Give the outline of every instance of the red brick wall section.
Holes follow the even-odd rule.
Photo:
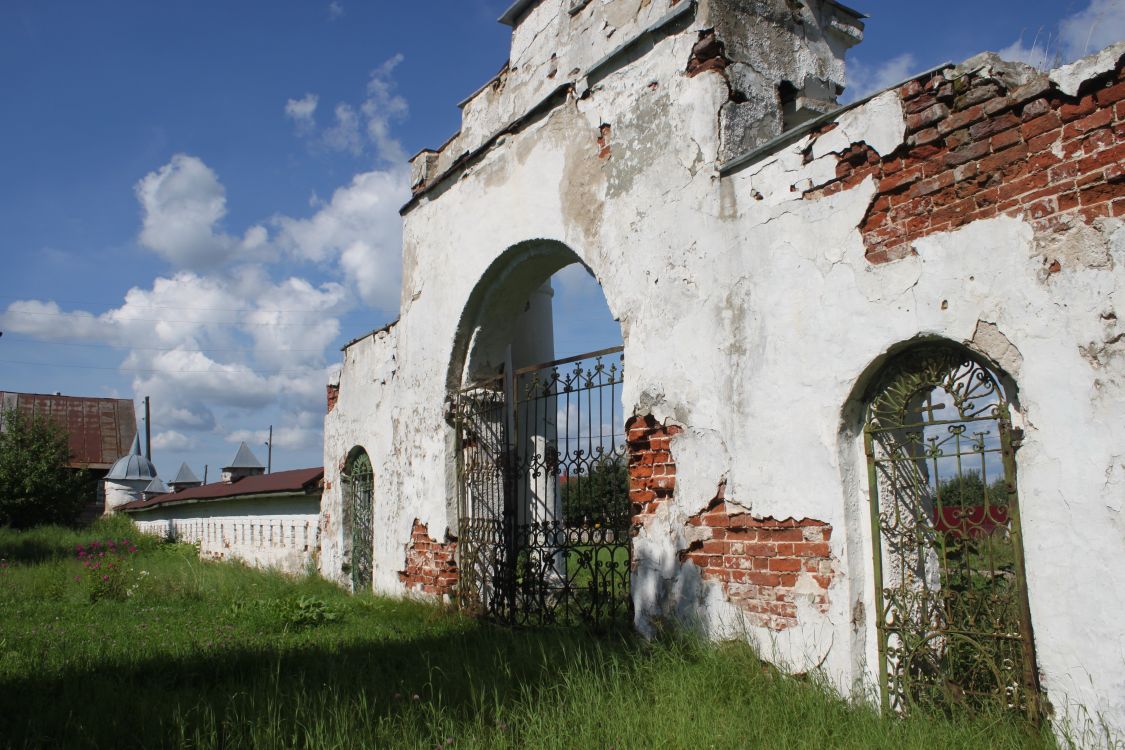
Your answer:
[[[871,175],[878,189],[860,226],[869,262],[880,263],[913,254],[913,240],[1001,214],[1026,217],[1039,232],[1060,228],[1073,218],[1089,222],[1101,216],[1125,216],[1125,72],[1122,58],[1114,69],[1084,84],[1075,98],[1059,92],[1044,75],[1011,90],[998,80],[978,72],[954,78],[952,68],[907,83],[899,89],[907,127],[907,141],[894,152],[882,158],[864,144],[855,144],[839,156],[836,178],[805,192],[805,198],[815,198],[853,187]]]
[[[676,467],[670,452],[671,438],[683,431],[681,427],[674,425],[665,426],[657,422],[652,415],[641,417],[631,417],[626,425],[629,460],[629,487],[633,516],[634,534],[651,519],[663,502],[672,497],[674,492]]]
[[[821,613],[827,613],[829,605],[828,591],[834,572],[829,543],[832,530],[827,523],[809,518],[795,519],[759,518],[726,504],[721,492],[708,508],[687,521],[705,538],[694,541],[681,555],[681,561],[690,561],[700,568],[704,579],[721,581],[729,600],[746,612],[750,624],[781,631],[798,623],[797,611],[799,601],[805,600]]]
[[[758,518],[728,506],[723,498],[725,488],[721,486],[718,496],[707,509],[686,521],[696,541],[681,553],[681,562],[689,561],[700,567],[704,579],[721,582],[729,600],[743,610],[751,624],[780,631],[797,624],[797,607],[802,598],[823,614],[829,609],[828,589],[835,571],[830,552],[831,526],[813,519],[791,519]],[[626,426],[629,452],[630,497],[632,504],[635,535],[674,494],[676,468],[670,449],[671,440],[683,428],[659,424],[652,416],[630,418]]]
[[[339,385],[328,384],[327,387],[327,413],[331,413],[335,407],[339,396]]]
[[[453,595],[458,578],[455,556],[456,540],[447,536],[446,542],[440,543],[430,537],[426,525],[415,519],[412,530],[411,543],[407,550],[404,570],[399,572],[399,578],[409,590],[436,595]]]

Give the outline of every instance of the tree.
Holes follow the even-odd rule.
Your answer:
[[[87,472],[68,469],[69,450],[67,432],[53,422],[39,415],[28,416],[12,409],[3,413],[3,430],[0,434],[0,524],[21,528],[48,523],[74,523],[89,494],[91,481]]]
[[[571,475],[561,483],[560,491],[566,522],[570,525],[594,524],[599,523],[605,526],[618,526],[629,523],[630,515],[628,473],[623,459],[618,456],[606,456],[593,462],[584,474]]]

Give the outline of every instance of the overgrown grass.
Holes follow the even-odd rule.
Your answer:
[[[125,557],[128,579],[123,598],[91,598],[86,570],[72,551],[94,538],[137,540],[130,527],[100,525],[84,533],[49,528],[22,534],[0,530],[0,621],[0,742],[9,747],[594,748],[1030,748],[1054,746],[1051,740],[1005,721],[881,717],[870,707],[843,702],[815,679],[800,680],[778,674],[741,644],[709,645],[683,639],[600,639],[575,631],[507,631],[422,603],[349,595],[316,578],[299,581],[234,565],[198,562],[193,546],[145,543]]]

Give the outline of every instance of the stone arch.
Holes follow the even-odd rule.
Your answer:
[[[549,239],[532,239],[512,245],[494,260],[478,281],[469,297],[457,326],[447,377],[447,388],[453,390],[474,379],[482,370],[494,365],[496,342],[510,338],[521,311],[531,295],[545,284],[555,272],[574,263],[580,263],[589,270],[579,254],[562,242]]]
[[[840,445],[846,503],[853,616],[853,648],[858,668],[878,683],[884,707],[904,712],[921,705],[976,710],[988,703],[1017,709],[1038,720],[1039,692],[1027,592],[1016,476],[1016,454],[1021,434],[1013,425],[1013,413],[1019,418],[1016,382],[994,362],[967,346],[938,337],[920,337],[892,347],[867,367],[844,406]],[[998,622],[1018,639],[998,636]]]
[[[462,604],[496,618],[521,625],[553,621],[559,611],[597,621],[613,606],[628,613],[629,514],[624,415],[620,402],[624,363],[620,338],[589,347],[596,351],[561,354],[555,350],[552,277],[563,268],[579,264],[594,277],[578,253],[559,241],[539,239],[518,243],[497,256],[471,292],[460,319],[447,373],[450,408],[450,517],[456,517]],[[582,598],[617,574],[618,591]]]
[[[346,574],[353,591],[370,590],[373,582],[374,570],[373,526],[374,520],[374,482],[372,462],[364,446],[357,445],[349,450],[341,473],[343,508],[343,538],[342,573]]]

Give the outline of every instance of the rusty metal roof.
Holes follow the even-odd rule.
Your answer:
[[[136,500],[120,506],[119,510],[132,511],[150,510],[157,507],[191,503],[210,502],[260,495],[270,495],[300,493],[308,494],[317,490],[323,477],[323,467],[317,467],[277,472],[266,475],[249,476],[234,482],[218,482],[158,496],[145,500]]]
[[[76,468],[109,469],[118,458],[126,454],[137,432],[133,400],[123,399],[0,392],[0,409],[17,411],[25,415],[40,415],[55,423],[68,432],[70,452],[69,467]]]

